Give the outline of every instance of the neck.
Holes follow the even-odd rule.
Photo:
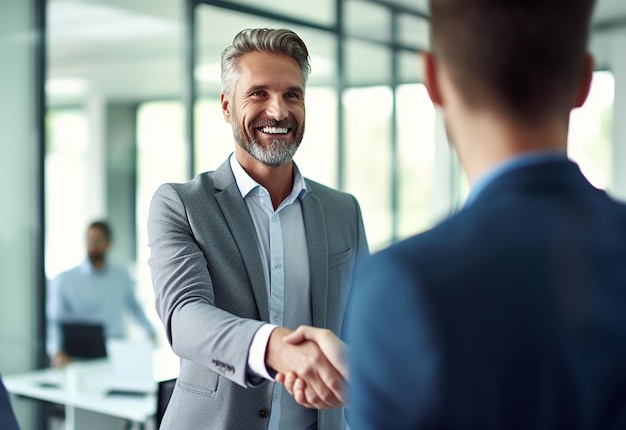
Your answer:
[[[470,115],[454,124],[449,124],[451,137],[470,184],[487,171],[507,160],[518,156],[534,152],[558,152],[567,153],[567,121],[555,120],[543,121],[539,124],[527,124],[494,115],[478,112]]]
[[[91,263],[95,270],[101,270],[104,268],[105,264],[105,260],[103,259],[99,259],[97,260],[91,260]]]
[[[291,161],[283,165],[274,167],[265,165],[254,158],[242,148],[237,146],[235,153],[237,160],[249,176],[261,185],[268,190],[272,203],[274,209],[277,209],[282,202],[290,193],[293,187],[293,162]]]

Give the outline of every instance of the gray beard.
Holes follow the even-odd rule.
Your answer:
[[[254,138],[247,147],[241,146],[254,158],[258,161],[270,167],[277,167],[285,164],[292,160],[299,146],[293,142],[289,144],[280,139],[271,140],[269,147],[262,147]]]

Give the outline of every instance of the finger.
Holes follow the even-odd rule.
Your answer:
[[[297,380],[298,379],[296,374],[292,372],[289,372],[286,376],[284,385],[288,392],[293,396],[294,396],[294,385],[296,384]]]
[[[342,390],[343,380],[341,377],[328,362],[324,360],[325,362],[316,367],[316,371],[311,373],[306,373],[300,376],[306,384],[305,393],[306,402],[318,409],[323,409],[341,406],[344,404]]]
[[[319,366],[315,365],[307,369],[303,372],[299,374],[300,378],[304,381],[306,385],[305,390],[304,403],[311,405],[316,408],[323,409],[330,407],[337,400],[332,398],[334,397],[332,392],[326,384],[326,383],[320,376],[319,371],[315,368],[322,366],[322,363]],[[327,362],[324,366],[328,367]]]
[[[327,366],[322,366],[318,367],[318,374],[321,381],[326,389],[325,391],[316,390],[318,395],[321,399],[323,401],[334,407],[345,403],[345,381],[341,374],[329,363]]]
[[[309,403],[306,399],[305,389],[307,388],[306,383],[302,379],[298,378],[293,385],[293,391],[292,395],[296,401],[306,407],[311,408],[315,408],[315,405]]]
[[[281,375],[284,382],[285,389],[294,397],[295,401],[305,407],[309,408],[318,409],[318,406],[326,406],[320,404],[319,399],[314,392],[309,393],[310,402],[307,398],[307,393],[305,393],[306,387],[306,383],[295,375],[296,374],[292,372],[286,375]]]
[[[307,407],[317,409],[326,409],[328,406],[323,402],[321,400],[317,395],[315,391],[311,389],[307,386],[302,390],[298,390],[296,400],[301,399],[301,404],[308,405]]]

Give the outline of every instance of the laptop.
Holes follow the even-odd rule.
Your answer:
[[[103,325],[96,323],[72,322],[61,322],[62,347],[65,353],[74,358],[81,359],[89,359],[102,358],[107,356],[106,344]]]
[[[106,344],[109,363],[109,376],[106,385],[107,394],[112,395],[143,395],[155,393],[157,389],[157,383],[154,376],[153,367],[154,346],[151,342],[143,341],[135,341],[116,339],[108,339]]]

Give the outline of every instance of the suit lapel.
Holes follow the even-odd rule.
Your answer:
[[[315,193],[309,191],[305,197],[301,200],[301,204],[306,234],[310,268],[311,295],[312,309],[312,321],[314,326],[320,327],[324,327],[326,323],[326,308],[328,284],[328,247],[324,214],[322,210],[321,202]],[[312,188],[307,184],[309,190]]]
[[[236,183],[229,164],[228,160],[215,171],[215,185],[220,191],[215,196],[245,265],[261,319],[269,322],[269,314],[267,290],[265,283],[264,272],[258,248],[255,228],[244,200],[241,195]]]

